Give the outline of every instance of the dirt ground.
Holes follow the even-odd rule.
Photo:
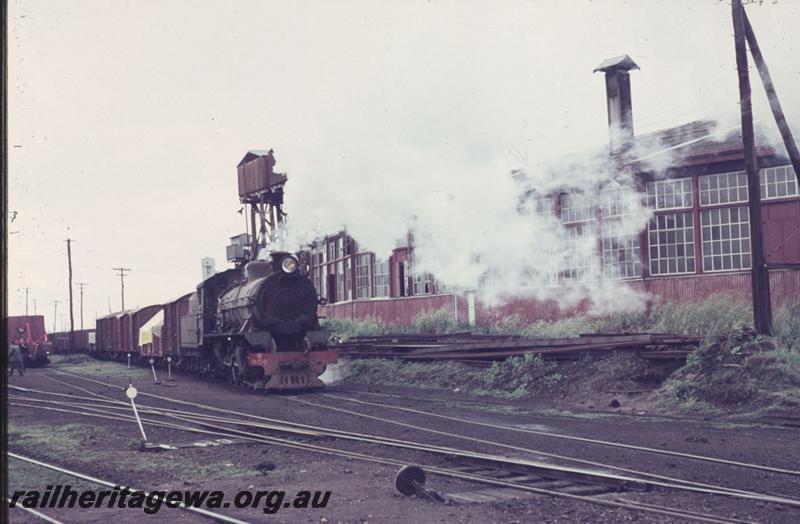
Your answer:
[[[796,470],[800,464],[797,428],[622,412],[601,406],[581,411],[554,410],[551,403],[480,400],[455,392],[396,387],[329,386],[324,394],[270,395],[243,390],[221,382],[204,382],[197,377],[177,375],[174,387],[155,385],[144,370],[128,370],[121,364],[91,362],[67,365],[63,369],[117,385],[120,389],[91,384],[45,370],[32,370],[24,377],[12,377],[10,385],[77,395],[87,395],[48,379],[60,379],[116,399],[125,400],[121,389],[130,379],[141,392],[154,393],[267,417],[458,448],[563,463],[537,453],[556,453],[693,481],[792,497],[800,496],[800,477],[660,455],[489,427],[349,401],[336,396],[421,410],[483,423],[618,442]],[[332,491],[325,509],[282,508],[270,516],[260,508],[216,510],[224,514],[252,522],[626,522],[684,522],[680,519],[545,496],[527,496],[514,500],[467,504],[437,504],[398,493],[392,485],[398,468],[270,444],[239,442],[203,447],[192,446],[156,453],[138,451],[141,438],[135,423],[9,405],[10,450],[117,483],[147,490],[222,490],[229,497],[242,490],[284,490],[291,495],[302,490]],[[623,499],[759,522],[800,522],[800,508],[682,491],[658,489],[645,493],[625,493],[602,496],[606,500]],[[141,509],[41,510],[66,522],[203,521],[201,517],[166,508],[154,515],[144,515]],[[430,466],[449,464],[446,458],[416,451],[318,437],[304,440],[320,445]],[[55,483],[96,487],[71,478],[10,459],[10,489],[42,489]],[[145,425],[150,442],[184,445],[215,438]],[[430,475],[426,485],[444,494],[486,489],[476,484]],[[19,509],[10,509],[12,522],[37,522]],[[165,402],[139,397],[140,405],[167,406]],[[10,394],[50,399],[54,397],[11,390]],[[491,442],[528,450],[502,448]]]

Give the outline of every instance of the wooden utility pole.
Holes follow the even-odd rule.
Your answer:
[[[77,282],[79,283],[75,283],[79,286],[80,292],[80,329],[82,330],[84,329],[83,316],[83,301],[84,287],[88,285],[88,284],[81,282]]]
[[[772,335],[772,318],[769,275],[764,256],[762,214],[760,192],[760,185],[755,144],[749,75],[745,38],[745,16],[741,0],[732,0],[732,12],[736,60],[739,84],[741,120],[745,168],[748,184],[749,199],[748,201],[752,260],[751,277],[754,323],[757,334]]]
[[[75,338],[74,335],[74,320],[73,297],[72,271],[71,250],[71,244],[72,240],[68,238],[66,241],[67,245],[68,265],[69,295],[69,309],[70,327],[69,348],[68,353],[70,354],[74,353]]]
[[[752,27],[744,9],[742,9],[742,17],[744,21],[745,36],[766,93],[768,98],[771,109],[777,125],[779,129],[796,175],[800,185],[800,154],[786,119],[779,100],[766,63],[762,54]]]
[[[124,296],[124,282],[125,272],[131,271],[131,269],[122,267],[118,267],[116,268],[112,268],[116,271],[119,271],[119,274],[121,282],[121,299],[122,311],[126,310],[125,309]]]
[[[29,292],[29,288],[27,287],[23,289],[25,289],[26,303],[25,314],[27,317],[29,313],[28,309],[28,305],[29,301],[28,302]]]
[[[53,301],[54,307],[54,314],[53,329],[53,333],[57,332],[57,307],[60,301],[56,300]]]

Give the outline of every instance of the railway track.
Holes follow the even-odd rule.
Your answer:
[[[800,470],[791,470],[701,455],[673,451],[604,440],[581,437],[550,432],[489,423],[422,410],[382,403],[366,401],[345,396],[325,393],[316,393],[317,396],[353,403],[423,415],[462,423],[520,433],[554,438],[623,449],[668,456],[678,458],[745,468],[786,475],[800,477]],[[313,404],[319,407],[336,410],[341,408],[320,404]],[[360,416],[367,416],[350,410],[346,412]],[[391,419],[380,418],[383,422],[394,423]]]
[[[8,457],[63,474],[112,489],[117,488],[125,489],[125,486],[120,483],[115,483],[36,459],[10,451],[7,452]],[[248,522],[209,511],[204,509],[187,506],[182,503],[178,503],[178,509],[186,511],[194,515],[198,515],[204,518],[217,522],[229,524],[248,524]],[[29,511],[32,514],[48,522],[61,522],[37,511],[26,508],[21,508]],[[144,492],[146,497],[150,496],[149,492],[127,486],[130,491],[140,491]]]
[[[800,471],[772,467],[717,458],[633,445],[587,438],[486,423],[419,410],[380,403],[373,403],[327,394],[316,394],[323,397],[330,396],[340,400],[346,399],[387,409],[396,409],[445,419],[512,431],[577,441],[681,458],[759,470],[772,473],[800,476]],[[632,473],[638,476],[645,476],[649,474],[636,470],[626,470],[617,466],[590,461],[585,461],[561,455],[549,454],[539,450],[505,445],[498,442],[471,438],[461,435],[435,430],[382,417],[378,417],[333,406],[329,406],[294,397],[282,397],[290,400],[386,423],[404,426],[416,430],[440,434],[444,436],[458,438],[503,447],[512,451],[531,453],[576,462],[581,462],[587,465]],[[295,423],[290,421],[261,417],[206,405],[174,399],[160,395],[144,394],[148,397],[219,412],[234,414],[275,424],[280,424],[323,433],[327,436],[351,436],[390,442],[399,442],[395,439],[390,439]],[[669,477],[660,477],[655,475],[648,475],[656,479],[702,487],[708,486]],[[108,387],[120,387],[100,381],[67,373],[76,378]],[[452,452],[453,448],[440,448]],[[77,387],[84,392],[89,390]]]
[[[591,503],[608,507],[683,518],[700,522],[725,523],[741,523],[746,521],[673,508],[652,505],[618,498],[610,500],[588,495],[573,483],[559,483],[551,479],[522,474],[518,472],[490,468],[484,465],[459,465],[448,468],[427,465],[425,469],[432,474],[538,495],[544,495]],[[145,419],[148,425],[218,436],[233,437],[250,441],[281,445],[293,448],[398,467],[406,466],[405,462],[389,458],[323,447],[321,446],[238,431],[232,433],[226,428],[215,426],[219,429],[201,429],[177,424],[161,422],[150,419]],[[42,408],[50,410],[87,416],[133,421],[132,416],[122,416],[118,413],[103,414],[103,410],[89,409],[78,410],[55,408]],[[24,407],[36,407],[28,404],[13,401],[9,404]],[[594,495],[619,491],[615,490],[608,491],[594,491]]]
[[[63,522],[49,516],[41,512],[31,508],[26,508],[20,505],[16,505],[14,508],[29,514],[40,520],[47,522],[51,524],[64,524]],[[8,497],[5,497],[10,506],[11,502],[12,504],[12,499]]]
[[[161,396],[146,394],[152,398],[225,414],[225,417],[205,415],[179,410],[142,406],[144,415],[167,415],[182,424],[168,423],[164,427],[175,429],[190,430],[227,437],[238,437],[261,442],[278,443],[308,450],[333,454],[399,466],[403,463],[372,456],[297,442],[286,443],[284,439],[280,439],[229,427],[234,426],[251,430],[284,432],[296,437],[310,437],[323,436],[349,440],[355,440],[449,456],[456,456],[460,463],[448,468],[426,467],[430,473],[506,488],[554,496],[567,496],[570,489],[580,491],[583,484],[584,493],[606,494],[614,491],[642,486],[681,489],[703,493],[732,496],[799,507],[800,501],[786,497],[780,497],[657,476],[633,470],[628,470],[638,478],[616,475],[598,475],[596,470],[582,470],[526,461],[512,460],[502,457],[385,438],[297,424],[290,421],[270,419]],[[65,411],[80,409],[83,415],[114,417],[124,416],[120,412],[130,409],[123,402],[107,400],[107,402],[118,402],[116,413],[102,415],[94,408],[88,405],[47,408]],[[118,386],[68,373],[58,372],[95,384],[110,387]],[[102,396],[85,388],[62,382],[67,385],[91,394],[93,398],[83,399],[84,403]],[[535,450],[510,447],[519,451],[539,453]],[[190,428],[186,423],[202,426],[206,429]],[[147,420],[148,424],[160,424],[155,420]],[[583,461],[596,466],[611,466]],[[697,513],[697,519],[707,518]],[[563,459],[576,460],[570,457],[558,457]],[[580,479],[577,475],[589,475]],[[600,499],[604,505],[608,500]]]

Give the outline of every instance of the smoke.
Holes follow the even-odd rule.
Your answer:
[[[612,162],[605,147],[548,163],[522,167],[513,157],[503,156],[465,159],[447,145],[436,151],[415,149],[401,144],[389,149],[383,143],[344,144],[339,158],[329,160],[347,162],[347,177],[326,176],[324,169],[291,178],[286,189],[289,209],[300,218],[291,220],[285,246],[295,250],[319,237],[344,229],[359,243],[361,249],[374,251],[379,258],[386,259],[410,230],[414,236],[413,274],[431,273],[446,289],[476,290],[484,304],[499,304],[519,296],[555,301],[564,309],[588,300],[594,312],[642,308],[648,298],[615,279],[616,273],[603,272],[598,246],[602,246],[608,262],[622,259],[640,268],[638,234],[644,230],[650,216],[631,170]],[[562,210],[563,221],[552,214],[559,192],[569,192],[568,211]],[[663,171],[671,163],[671,155],[658,155],[646,167],[654,171]],[[633,151],[634,156],[644,156],[663,145],[656,143]],[[604,215],[602,228],[597,228],[594,219],[597,213]],[[392,158],[378,158],[376,150]]]
[[[617,277],[641,275],[639,234],[646,229],[651,213],[644,200],[643,188],[633,171],[647,171],[657,178],[666,176],[668,169],[679,164],[687,148],[662,141],[659,134],[639,136],[627,157],[636,161],[633,167],[612,160],[605,146],[569,155],[544,155],[536,164],[502,147],[513,142],[513,133],[503,136],[502,115],[493,115],[485,126],[470,120],[457,140],[435,133],[439,120],[465,118],[458,108],[440,107],[428,101],[420,104],[431,113],[424,117],[408,114],[388,100],[382,134],[348,136],[361,111],[353,106],[343,107],[336,119],[320,124],[320,128],[345,130],[334,157],[310,156],[305,163],[295,163],[287,187],[287,206],[292,215],[284,246],[295,250],[323,236],[345,229],[359,244],[361,250],[370,250],[384,260],[413,231],[414,248],[412,274],[430,273],[445,289],[476,290],[484,304],[495,305],[523,297],[554,301],[564,309],[587,303],[593,313],[642,309],[652,297],[635,291]],[[691,139],[720,141],[737,131],[735,119],[727,118],[720,123],[709,121]],[[763,126],[764,143],[780,145],[779,136],[768,126]],[[426,97],[412,89],[404,94],[403,104]],[[552,214],[555,199],[566,193],[562,206],[561,218]],[[320,151],[331,152],[326,138],[316,136]],[[597,227],[594,216],[602,216],[602,227]],[[497,134],[485,135],[484,128],[491,128]]]
[[[325,372],[319,377],[322,382],[326,385],[331,385],[339,382],[345,378],[345,363],[335,363],[327,365]]]

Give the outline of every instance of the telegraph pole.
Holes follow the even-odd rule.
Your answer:
[[[742,8],[742,16],[744,24],[745,34],[749,48],[757,69],[760,75],[774,118],[779,129],[795,172],[796,177],[800,184],[800,152],[795,142],[779,100],[766,63],[762,54],[752,27],[746,13]]]
[[[74,353],[75,348],[74,325],[73,298],[72,272],[71,249],[71,244],[72,240],[68,238],[66,241],[67,245],[68,265],[69,293],[69,308],[70,328],[69,349],[68,353],[70,354]]]
[[[746,45],[745,15],[741,0],[732,0],[732,12],[736,60],[739,83],[740,103],[745,170],[747,175],[749,198],[748,202],[752,257],[751,280],[754,321],[757,334],[772,335],[772,318],[769,275],[764,256],[762,214],[760,192],[760,185],[754,136],[750,86]]]
[[[131,269],[122,267],[118,267],[116,268],[112,268],[116,271],[119,271],[119,275],[121,282],[121,297],[122,311],[126,310],[125,309],[124,296],[124,284],[125,272],[131,271]]]
[[[80,329],[82,330],[84,329],[83,316],[83,297],[84,287],[88,285],[88,284],[82,282],[78,282],[77,285],[79,286],[80,290]]]
[[[27,317],[29,313],[28,310],[28,303],[29,289],[27,286],[25,289],[26,303],[25,314]]]
[[[56,300],[53,300],[54,308],[54,314],[53,329],[53,333],[57,332],[57,307],[60,301]]]

